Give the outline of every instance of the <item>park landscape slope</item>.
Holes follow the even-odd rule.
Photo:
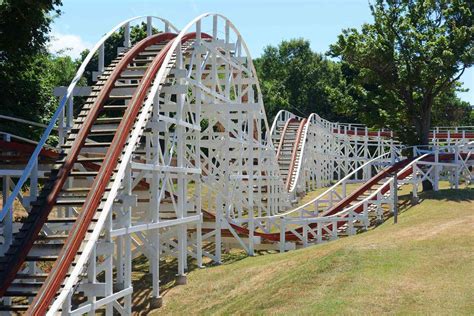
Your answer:
[[[395,226],[392,219],[365,233],[316,246],[281,254],[246,257],[228,264],[190,272],[187,285],[174,287],[164,295],[164,306],[156,313],[173,314],[253,314],[257,313],[272,314],[291,314],[295,312],[306,314],[321,313],[399,313],[474,314],[474,188],[457,190],[444,189],[438,192],[421,193],[422,203],[413,207],[406,207],[402,212]],[[408,199],[407,194],[400,199]]]

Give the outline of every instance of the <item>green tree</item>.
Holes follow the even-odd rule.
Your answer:
[[[50,89],[46,77],[49,61],[46,45],[49,39],[50,24],[54,15],[60,13],[61,0],[4,0],[0,5],[0,97],[1,103],[0,110],[2,114],[20,117],[35,121],[43,121],[49,110],[44,107],[50,100],[50,93],[45,89]],[[30,136],[29,130],[15,129],[16,133]],[[2,126],[7,125],[2,122]]]
[[[466,68],[472,66],[474,59],[474,2],[466,0],[376,0],[370,8],[375,21],[371,24],[364,24],[360,31],[353,29],[344,30],[335,44],[331,46],[329,54],[334,57],[340,57],[344,65],[347,83],[352,86],[348,95],[353,98],[352,109],[344,109],[352,113],[365,112],[362,116],[369,120],[368,115],[380,122],[385,122],[400,133],[402,140],[409,143],[427,144],[432,120],[432,114],[434,107],[441,113],[447,109],[448,104],[441,102],[451,97],[459,84],[459,79]],[[451,106],[458,103],[454,97],[454,102],[448,102]]]
[[[466,126],[470,126],[474,125],[474,112],[469,102],[463,101],[457,97],[454,88],[452,90],[437,97],[435,101],[433,106],[432,117],[433,126],[450,126],[450,127],[463,125]]]
[[[287,41],[282,41],[277,47],[271,46],[266,47],[262,56],[254,60],[255,65],[260,82],[266,110],[270,122],[280,109],[285,109],[302,116],[307,116],[314,112],[327,119],[331,120],[348,119],[347,117],[342,117],[335,112],[336,102],[346,102],[343,95],[335,92],[340,90],[341,79],[342,75],[338,64],[311,50],[309,42],[302,39],[294,39]]]

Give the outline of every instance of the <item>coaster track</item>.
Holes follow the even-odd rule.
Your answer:
[[[103,310],[107,314],[131,314],[132,259],[141,254],[148,258],[153,279],[152,296],[159,301],[159,279],[160,255],[175,257],[178,263],[178,282],[184,282],[188,258],[194,258],[200,267],[204,255],[220,263],[223,245],[239,246],[252,255],[256,247],[284,251],[352,234],[384,218],[396,205],[395,193],[401,184],[417,185],[424,179],[436,184],[445,173],[456,186],[463,179],[471,181],[470,167],[474,161],[472,131],[434,131],[431,136],[437,147],[415,153],[413,158],[405,158],[391,131],[370,131],[364,127],[329,122],[315,114],[302,118],[282,110],[269,128],[256,75],[249,52],[240,34],[229,20],[218,14],[205,14],[191,21],[180,33],[164,18],[165,32],[152,34],[152,17],[147,17],[147,38],[130,46],[130,20],[125,21],[106,36],[124,27],[124,47],[109,65],[103,65],[104,38],[96,47],[82,66],[36,148],[22,142],[0,141],[3,166],[13,163],[12,157],[32,155],[10,197],[4,186],[4,205],[1,216],[5,226],[13,211],[13,204],[29,178],[32,191],[39,179],[31,172],[40,165],[50,169],[38,195],[33,194],[31,208],[9,243],[5,236],[6,249],[0,259],[0,310],[35,315],[62,313],[81,314]],[[75,85],[96,50],[99,56],[99,74],[88,98],[69,128],[58,150],[45,147],[46,141],[72,95]],[[301,194],[326,185],[334,184],[313,200],[299,207],[291,207]],[[353,192],[347,195],[346,185],[355,181],[363,184]],[[24,157],[16,165],[25,165]]]

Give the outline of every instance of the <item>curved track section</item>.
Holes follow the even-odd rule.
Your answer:
[[[436,161],[440,163],[451,163],[457,159],[464,159],[472,165],[474,158],[472,147],[469,152],[458,154],[452,153],[436,154],[425,154],[415,159],[411,158],[402,160],[387,168],[383,169],[348,195],[337,193],[335,189],[340,189],[344,182],[338,183],[316,198],[302,206],[277,216],[256,218],[253,227],[259,227],[253,232],[246,227],[236,223],[231,224],[232,229],[242,235],[247,237],[251,235],[262,238],[262,244],[279,242],[281,251],[285,251],[285,242],[293,242],[297,245],[304,245],[317,243],[343,236],[354,234],[361,229],[366,230],[369,226],[374,225],[383,220],[386,216],[390,216],[392,206],[389,206],[391,196],[393,199],[393,191],[403,184],[409,183],[420,170],[418,164],[424,164]],[[214,218],[213,214],[203,211],[207,218]],[[395,176],[398,182],[394,189],[394,180]],[[227,237],[232,235],[230,231],[226,231]],[[270,233],[271,230],[278,230],[274,233]]]

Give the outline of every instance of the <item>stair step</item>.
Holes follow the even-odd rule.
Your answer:
[[[122,83],[118,84],[116,83],[114,87],[117,88],[134,88],[138,87],[138,83]],[[144,60],[140,62],[146,61],[147,60]]]
[[[29,305],[21,305],[17,304],[15,305],[0,305],[0,311],[21,312],[26,311],[29,307]]]
[[[111,135],[115,135],[115,134],[117,130],[115,129],[92,129],[89,134],[89,136],[93,137],[94,136],[100,136]]]
[[[39,279],[43,280],[47,278],[49,274],[47,273],[38,273],[34,274],[22,273],[17,273],[15,277],[17,279],[25,280],[28,279]]]
[[[84,176],[86,177],[91,176],[95,176],[99,173],[96,171],[73,171],[69,174],[72,176]]]
[[[68,236],[69,235],[54,234],[46,236],[44,235],[42,235],[38,236],[37,240],[44,241],[59,240],[63,240],[67,238]]]
[[[111,142],[93,142],[95,143],[90,142],[89,143],[85,143],[83,147],[95,148],[96,147],[109,147],[111,144]]]
[[[126,105],[104,105],[104,107],[103,108],[107,110],[124,110],[128,108],[128,106]]]
[[[32,262],[41,261],[56,261],[58,257],[59,256],[50,255],[46,255],[48,256],[28,256],[26,257],[26,261],[34,261]]]
[[[72,223],[76,222],[77,217],[69,217],[65,218],[57,218],[49,219],[48,218],[47,223]]]
[[[88,187],[75,187],[71,188],[66,188],[62,189],[62,192],[66,193],[83,192],[89,192],[90,190],[90,188]]]
[[[119,123],[124,119],[120,117],[115,117],[113,118],[97,118],[95,122],[95,124],[99,123],[100,124],[108,124]]]
[[[34,297],[37,295],[38,291],[25,291],[27,290],[21,291],[7,290],[4,295],[6,297]]]
[[[102,157],[79,157],[77,160],[77,162],[102,162],[104,158]]]
[[[85,198],[78,198],[72,199],[74,198],[69,199],[65,197],[62,197],[57,199],[55,204],[59,206],[81,206],[84,204],[85,200]]]

